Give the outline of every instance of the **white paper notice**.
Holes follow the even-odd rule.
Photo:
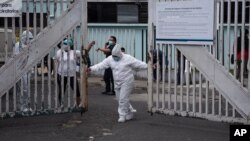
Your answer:
[[[0,0],[0,17],[16,17],[20,16],[22,8],[22,0]]]
[[[174,1],[158,2],[156,5],[156,38],[157,42],[164,42],[178,44],[178,43],[183,44],[213,44],[214,24],[214,0],[177,0],[179,1]]]

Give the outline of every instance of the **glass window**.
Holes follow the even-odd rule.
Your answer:
[[[138,23],[138,6],[136,5],[128,5],[120,4],[122,5],[117,5],[117,22],[120,23]]]

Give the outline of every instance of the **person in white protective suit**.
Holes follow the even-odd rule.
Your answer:
[[[28,94],[28,80],[30,76],[29,72],[25,74],[21,77],[21,82],[18,82],[17,86],[19,90],[17,90],[17,105],[22,112],[31,112],[32,110],[29,105],[30,104],[30,100]],[[16,42],[13,54],[16,55],[20,53],[23,49],[28,47],[28,41],[33,39],[33,36],[31,32],[24,31],[22,34],[21,38],[20,36],[21,43],[20,45],[20,42]],[[21,63],[17,65],[25,65],[25,64],[27,60],[24,60],[18,63]],[[22,93],[21,91],[22,89]]]
[[[133,70],[147,69],[148,65],[142,61],[138,60],[131,56],[127,54],[122,54],[120,46],[121,45],[117,44],[112,51],[112,55],[105,59],[100,63],[89,68],[88,71],[97,71],[105,69],[110,67],[112,69],[115,86],[115,91],[119,106],[118,105],[118,109],[119,117],[118,122],[124,122],[127,120],[131,120],[133,117],[133,112],[135,112],[135,109],[133,109],[129,101],[129,96],[132,92],[134,85],[134,77]]]

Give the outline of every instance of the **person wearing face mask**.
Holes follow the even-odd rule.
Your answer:
[[[17,88],[20,90],[17,90],[17,105],[23,113],[32,112],[32,109],[30,107],[30,100],[28,94],[28,80],[30,76],[30,73],[28,72],[21,77],[21,81],[17,83]],[[21,36],[20,38],[20,42],[17,42],[15,45],[13,52],[14,55],[18,55],[20,52],[26,48],[28,48],[28,42],[33,39],[33,36],[31,32],[29,31],[24,31]],[[25,65],[27,63],[27,59],[24,59],[24,60],[20,62],[19,66]],[[21,91],[22,89],[22,93]]]
[[[74,89],[74,77],[78,68],[77,67],[77,59],[79,60],[81,56],[81,54],[79,50],[74,50],[73,40],[71,39],[65,39],[62,44],[61,49],[58,50],[55,57],[57,62],[58,62],[57,75],[57,81],[59,89],[58,88],[59,94],[58,93],[59,103],[62,105],[61,93],[62,89],[61,82],[63,78],[63,82],[64,86],[63,87],[65,93],[68,77],[69,76],[70,85],[71,89],[75,90]],[[74,106],[78,107],[80,104],[81,99],[80,98],[80,91],[78,81],[76,81],[76,105]],[[96,43],[93,41],[87,46],[90,48]]]
[[[104,79],[106,86],[105,91],[101,93],[103,94],[106,94],[115,95],[114,86],[114,82],[111,68],[106,68],[108,69],[105,69],[104,75]],[[95,51],[102,51],[106,56],[107,59],[111,54],[112,50],[116,44],[116,40],[117,41],[115,36],[110,36],[109,41],[106,43],[104,48],[99,48]]]
[[[88,67],[88,72],[93,71],[99,71],[104,69],[111,68],[113,72],[115,87],[116,96],[118,101],[118,111],[119,117],[118,122],[122,123],[133,118],[133,109],[129,101],[129,96],[132,92],[134,85],[134,75],[133,71],[136,70],[145,70],[149,67],[148,66],[147,64],[127,54],[123,54],[121,51],[121,48],[119,44],[116,44],[116,45],[112,51],[112,55],[105,59],[101,62],[89,68]]]

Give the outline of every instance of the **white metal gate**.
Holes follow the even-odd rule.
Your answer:
[[[4,25],[5,41],[0,44],[5,44],[5,52],[1,52],[5,55],[4,65],[0,69],[0,117],[4,117],[22,115],[33,115],[63,112],[68,112],[74,110],[80,99],[87,110],[87,104],[86,75],[85,71],[86,65],[82,62],[86,62],[86,48],[83,48],[87,41],[87,0],[23,0],[23,11],[19,18],[0,18],[4,20]],[[64,44],[69,45],[69,40],[72,40],[73,44],[72,48],[74,59],[77,60],[74,70],[77,70],[77,63],[80,68],[79,73],[74,72],[74,76],[72,78],[68,75],[58,75],[59,68],[58,70],[59,63],[56,54],[61,51],[63,56],[64,51],[62,47]],[[29,39],[29,32],[26,32],[26,37],[25,41],[28,47],[22,48],[24,44],[21,38],[23,34],[23,31],[29,31],[34,37],[33,39]],[[19,105],[25,102],[28,103],[28,110],[23,110]],[[15,53],[15,46],[19,41],[20,53]],[[80,88],[80,97],[76,96],[77,92],[77,84]],[[61,91],[61,99],[59,102],[59,91]],[[81,51],[80,58],[77,50]],[[71,54],[66,52],[69,59]],[[10,31],[11,39],[8,35]],[[69,66],[69,61],[67,61],[67,66]],[[68,73],[70,68],[67,67]]]
[[[250,42],[249,37],[244,36],[247,28],[249,31],[249,0],[215,0],[217,17],[215,17],[217,22],[216,29],[215,42],[214,46],[202,45],[200,47],[190,46],[179,46],[172,44],[165,44],[155,43],[154,30],[155,21],[154,20],[154,14],[156,2],[163,2],[169,0],[149,0],[149,22],[148,28],[149,32],[148,41],[149,46],[148,48],[151,59],[148,63],[153,66],[156,66],[148,69],[148,110],[151,112],[156,112],[174,115],[197,117],[219,121],[236,122],[249,123],[250,108],[249,81],[249,69],[245,72],[246,68],[244,65],[249,61],[244,58],[244,49],[250,46],[246,47],[245,42]],[[237,38],[240,30],[242,31],[240,41],[242,45],[241,48],[241,64],[237,58]],[[231,63],[230,61],[232,54],[235,54]]]

